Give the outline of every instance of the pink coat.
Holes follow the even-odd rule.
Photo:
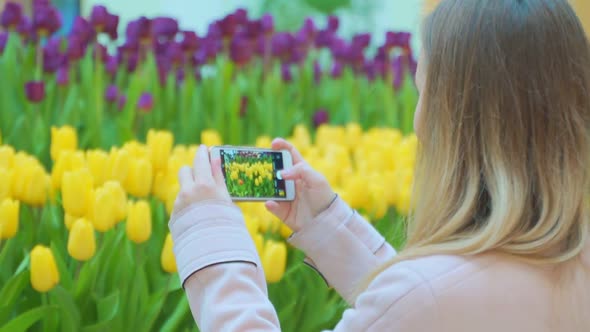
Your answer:
[[[365,278],[368,273],[395,256],[396,252],[373,227],[346,205],[340,198],[331,207],[290,238],[289,242],[306,253],[308,261],[351,306],[333,331],[372,331],[525,332],[577,332],[590,331],[590,311],[575,325],[562,314],[578,310],[574,300],[563,303],[556,299],[554,289],[555,275],[550,268],[534,267],[502,254],[486,254],[470,257],[437,255],[406,261],[393,265],[375,278],[366,291],[354,297],[355,286]],[[276,312],[268,298],[264,274],[254,245],[249,236],[238,207],[217,200],[194,204],[173,218],[169,224],[175,244],[174,249],[180,276],[185,288],[193,315],[201,331],[281,331]],[[590,251],[587,247],[581,261],[573,270],[590,269]],[[585,284],[590,285],[588,274],[584,272]]]

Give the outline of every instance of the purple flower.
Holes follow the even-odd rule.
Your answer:
[[[162,86],[165,85],[168,78],[168,75],[172,67],[172,63],[171,65],[170,59],[164,56],[160,56],[156,59],[159,82]]]
[[[132,53],[134,54],[129,54],[127,58],[127,70],[129,73],[134,72],[137,68],[137,67],[139,60],[139,55],[136,53]]]
[[[56,77],[56,81],[58,86],[64,86],[68,85],[69,81],[69,68],[66,66],[61,66],[57,71]]]
[[[181,42],[182,50],[185,52],[190,53],[196,51],[199,47],[200,43],[200,39],[195,32],[191,31],[183,31],[182,34],[183,37]]]
[[[342,63],[341,63],[337,61],[337,62],[334,63],[331,72],[331,76],[334,78],[340,78],[342,75],[343,71],[343,67]]]
[[[5,6],[4,10],[1,14],[0,19],[0,25],[6,29],[14,29],[20,24],[24,17],[21,3],[7,2]]]
[[[153,97],[150,93],[144,92],[140,97],[137,103],[137,106],[140,111],[147,113],[151,112],[153,108]]]
[[[315,128],[317,128],[323,124],[325,124],[329,122],[329,114],[326,109],[320,108],[314,113],[312,121]]]
[[[55,33],[61,26],[62,22],[60,13],[58,12],[56,8],[49,5],[46,5],[42,2],[37,2],[40,3],[36,5],[36,1],[33,6],[33,18],[32,22],[33,28],[39,35],[44,36],[49,36]]]
[[[81,42],[77,36],[73,35],[68,38],[67,45],[66,53],[67,57],[70,61],[75,61],[81,59],[84,55],[86,49],[82,42]]]
[[[407,32],[387,32],[386,35],[386,40],[385,45],[389,48],[398,47],[406,49],[409,49],[410,45],[411,35],[411,33]]]
[[[393,85],[396,90],[400,89],[402,85],[404,77],[404,67],[403,56],[397,56],[393,61],[392,65],[393,81]]]
[[[369,81],[374,81],[378,73],[377,71],[377,67],[374,62],[365,60],[365,62],[363,66],[363,72],[364,70],[366,76]]]
[[[127,98],[124,94],[120,94],[117,101],[117,104],[119,111],[124,110],[122,109],[126,106]]]
[[[289,59],[291,50],[291,47],[294,43],[294,37],[290,33],[284,32],[280,32],[273,35],[271,41],[271,48],[273,56],[285,60]]]
[[[32,24],[30,19],[25,16],[21,21],[16,30],[24,41],[28,41],[30,38],[32,34]]]
[[[96,32],[91,24],[82,17],[77,16],[74,21],[72,29],[72,34],[76,35],[80,39],[82,43],[87,44],[93,41],[96,36]]]
[[[229,14],[221,20],[217,22],[217,25],[221,33],[221,34],[224,38],[228,38],[233,36],[237,30],[238,26],[238,20],[236,16],[236,14]]]
[[[230,56],[233,62],[239,65],[244,65],[248,63],[251,59],[253,54],[253,50],[249,41],[245,39],[238,36],[235,36],[232,40],[230,44]]]
[[[152,20],[152,31],[154,38],[158,39],[159,38],[169,39],[173,39],[179,31],[179,27],[178,23],[175,19],[167,17],[157,17]]]
[[[118,100],[119,96],[119,92],[117,86],[115,85],[109,85],[106,90],[105,93],[105,100],[110,103],[112,103]]]
[[[337,32],[337,31],[339,27],[339,21],[338,17],[334,16],[329,16],[328,18],[326,31],[327,30],[333,33]]]
[[[203,65],[207,63],[207,54],[206,50],[202,49],[200,50],[199,50],[192,55],[190,60],[192,65],[195,66],[199,66]]]
[[[0,35],[0,54],[2,54],[4,50],[8,40],[9,35],[8,32],[1,32]]]
[[[332,45],[333,41],[336,37],[333,32],[325,30],[323,30],[318,32],[316,36],[315,43],[316,47],[321,48],[329,47]]]
[[[314,39],[317,32],[317,29],[314,22],[311,18],[306,18],[300,31],[305,34],[306,34],[309,39]]]
[[[235,19],[238,25],[243,25],[247,23],[248,21],[248,15],[247,10],[242,8],[238,8],[234,13]]]
[[[274,20],[272,15],[268,14],[264,14],[260,19],[262,30],[263,33],[269,35],[267,34],[272,34],[274,31]]]
[[[94,58],[98,58],[100,61],[104,62],[107,60],[107,56],[108,54],[107,49],[104,45],[97,43],[95,44],[94,45],[93,54]]]
[[[42,101],[44,99],[45,95],[45,86],[43,81],[30,81],[25,84],[25,90],[26,96],[28,101],[32,103],[38,103]]]
[[[314,60],[313,66],[314,82],[317,84],[319,84],[321,80],[322,72],[321,66],[320,65],[317,60],[315,62]]]
[[[171,42],[173,43],[170,43],[166,51],[165,55],[169,60],[172,64],[174,66],[179,67],[177,66],[182,66],[184,63],[184,59],[185,59],[183,51],[182,46],[180,43],[176,42]]]
[[[246,96],[242,96],[240,100],[240,104],[239,115],[241,117],[243,117],[247,115],[248,103],[248,97]]]
[[[118,70],[119,61],[117,57],[108,55],[107,57],[106,66],[106,70],[111,76],[115,76]]]
[[[183,82],[184,82],[186,74],[184,68],[181,67],[177,69],[176,74],[176,80],[178,84],[181,84]]]
[[[44,71],[48,73],[52,73],[56,71],[65,62],[65,58],[60,49],[61,47],[61,39],[57,38],[50,38],[47,42],[43,49],[43,67]]]
[[[358,34],[353,37],[352,42],[353,47],[358,48],[363,50],[366,48],[370,45],[371,35],[367,33],[363,33],[365,34]]]
[[[290,67],[291,66],[287,64],[283,64],[281,67],[281,76],[283,81],[288,83],[292,81],[293,79]]]
[[[107,17],[106,24],[104,30],[104,31],[112,40],[116,40],[118,36],[119,15],[109,14]]]
[[[94,27],[97,31],[102,32],[104,31],[107,25],[107,21],[109,14],[105,6],[99,5],[95,5],[92,9],[90,17],[90,22]]]
[[[140,41],[149,39],[150,37],[152,22],[151,20],[143,16],[136,20],[129,22],[126,31],[126,36],[128,40],[135,41]]]

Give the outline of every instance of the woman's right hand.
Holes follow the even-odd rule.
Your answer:
[[[295,232],[299,231],[303,226],[329,207],[336,195],[323,175],[316,171],[303,159],[301,155],[292,144],[281,138],[277,138],[272,143],[272,148],[276,150],[286,149],[291,153],[293,161],[293,168],[283,170],[280,174],[284,180],[291,180],[295,181],[296,196],[294,201],[282,202],[270,201],[266,202],[266,208],[280,219]]]

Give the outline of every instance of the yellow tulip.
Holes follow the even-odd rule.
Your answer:
[[[61,152],[66,151],[75,151],[77,148],[77,135],[75,129],[70,126],[64,126],[60,128],[52,127],[51,130],[51,146],[50,151],[51,157],[54,161],[58,159]]]
[[[115,226],[117,219],[116,203],[111,191],[108,187],[103,186],[96,189],[94,194],[95,198],[93,204],[93,213],[90,214],[93,225],[96,230],[100,232],[106,232]]]
[[[15,153],[14,149],[10,146],[0,146],[0,168],[12,169],[14,163]]]
[[[262,235],[263,234],[258,233],[253,236],[253,240],[258,254],[260,256],[262,256],[264,252],[264,239]]]
[[[271,148],[272,143],[272,139],[268,136],[259,136],[256,141],[255,146],[261,148]]]
[[[123,145],[122,150],[124,150],[128,152],[130,156],[134,159],[150,159],[150,152],[147,146],[137,141],[133,140],[128,142]]]
[[[46,292],[54,288],[59,282],[59,274],[53,253],[50,248],[40,245],[36,245],[32,250],[30,254],[30,275],[32,287],[39,292]]]
[[[290,237],[293,232],[291,228],[286,225],[287,224],[282,223],[280,227],[280,233],[283,238],[287,238]]]
[[[177,272],[177,268],[176,261],[173,250],[173,243],[172,239],[171,234],[167,234],[162,251],[161,256],[161,265],[163,270],[168,273],[173,273]]]
[[[13,197],[27,204],[35,206],[41,206],[45,204],[48,198],[50,185],[49,178],[41,165],[36,161],[28,160],[30,161],[23,161],[19,166],[14,168],[12,180],[12,189]]]
[[[19,224],[19,209],[20,205],[18,201],[16,201],[9,199],[5,199],[0,202],[0,239],[6,239],[11,238],[15,236],[18,230]]]
[[[411,208],[411,188],[405,187],[401,187],[403,188],[400,188],[399,194],[397,198],[397,202],[396,207],[399,213],[404,215],[408,214]]]
[[[11,170],[6,169],[0,166],[0,201],[4,200],[4,199],[12,197],[12,183],[13,171]]]
[[[286,266],[287,250],[285,243],[276,241],[268,240],[265,245],[261,259],[267,282],[272,283],[280,281],[284,274]]]
[[[120,183],[116,181],[108,181],[102,186],[108,190],[109,194],[113,200],[114,206],[115,221],[119,222],[125,219],[127,215],[127,195]]]
[[[167,196],[166,203],[165,201],[166,206],[166,210],[168,214],[168,215],[172,215],[177,195],[178,195],[179,190],[179,186],[176,182],[176,184],[170,187]]]
[[[245,223],[248,231],[251,236],[252,237],[253,237],[258,233],[259,227],[259,219],[256,217],[252,217],[254,216],[244,214]]]
[[[174,139],[172,133],[167,131],[161,131],[149,130],[147,137],[147,143],[150,153],[151,160],[153,167],[156,171],[165,169],[167,166],[167,161],[170,156],[173,144]]]
[[[129,172],[129,166],[131,162],[131,156],[128,151],[112,148],[107,163],[107,180],[115,180],[124,185]]]
[[[96,240],[93,226],[88,220],[81,218],[74,222],[71,228],[68,239],[67,249],[70,256],[79,261],[86,261],[93,257],[96,251]]]
[[[148,202],[144,200],[142,200],[135,203],[129,203],[128,215],[126,225],[126,234],[130,240],[136,243],[142,243],[148,240],[151,235],[152,229],[151,211]]]
[[[69,214],[76,217],[80,217],[87,216],[94,199],[93,184],[92,176],[89,170],[85,168],[67,172],[63,175],[62,182],[62,198],[64,210]]]
[[[58,158],[53,167],[51,177],[53,189],[58,189],[61,187],[63,175],[66,172],[75,170],[86,167],[86,161],[83,152],[79,151],[72,151],[66,150],[61,152]]]
[[[70,230],[71,230],[73,223],[79,218],[70,215],[66,213],[64,215],[64,223],[67,229]]]
[[[152,166],[150,162],[146,159],[134,159],[129,166],[129,172],[125,184],[126,191],[133,196],[143,198],[149,195],[151,191],[153,177],[152,172]]]
[[[367,190],[367,182],[365,177],[360,174],[356,174],[347,179],[346,181],[344,190],[347,192],[349,201],[347,201],[353,209],[358,209],[367,207],[369,200],[369,196]]]
[[[106,173],[108,157],[107,153],[101,150],[90,150],[86,152],[86,158],[88,167],[93,177],[95,187],[101,186],[107,179]]]
[[[222,140],[219,134],[216,130],[210,129],[206,130],[201,131],[201,143],[207,146],[211,146],[222,145]]]

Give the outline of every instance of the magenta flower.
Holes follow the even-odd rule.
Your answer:
[[[337,31],[339,27],[339,21],[338,17],[334,16],[329,16],[328,18],[327,27],[326,29],[331,32],[333,33],[337,32]]]
[[[200,39],[195,32],[191,31],[183,31],[182,34],[182,39],[181,44],[183,51],[188,53],[196,51],[199,48],[200,44]]]
[[[43,49],[43,68],[44,72],[49,73],[53,73],[61,66],[65,63],[65,56],[60,52],[61,44],[61,38],[50,38],[47,42]]]
[[[129,73],[134,72],[137,68],[139,61],[139,56],[136,52],[135,54],[129,54],[127,58],[127,70]]]
[[[4,32],[0,33],[0,54],[2,54],[4,50],[8,40],[9,35],[8,32]]]
[[[171,63],[173,66],[178,67],[183,65],[185,60],[185,55],[183,51],[181,43],[175,42],[171,42],[167,48],[165,54],[165,55]]]
[[[293,79],[290,67],[288,64],[283,64],[281,67],[281,76],[283,81],[288,83],[292,81]]]
[[[127,99],[125,95],[124,94],[120,94],[117,101],[117,104],[119,111],[122,111],[123,109],[126,105]]]
[[[110,14],[107,16],[106,25],[104,31],[112,40],[116,40],[118,36],[119,15]]]
[[[331,76],[334,78],[340,78],[342,75],[343,71],[343,67],[342,63],[338,62],[335,62],[333,65],[331,72]]]
[[[76,36],[83,44],[87,44],[93,42],[96,37],[96,32],[93,26],[85,19],[83,17],[77,16],[74,21],[72,29],[72,34]]]
[[[33,7],[33,18],[32,22],[33,30],[37,32],[40,36],[49,36],[53,34],[58,31],[62,24],[61,14],[57,10],[56,8],[48,4],[43,1],[35,1]]]
[[[225,38],[229,38],[233,36],[237,30],[239,25],[238,18],[235,14],[229,14],[221,20],[217,22],[217,25],[220,31],[222,36]]]
[[[389,48],[400,47],[400,48],[409,49],[410,45],[411,35],[411,33],[407,32],[388,32],[387,31],[386,36],[385,46]]]
[[[86,49],[85,45],[84,45],[76,35],[72,35],[67,39],[67,44],[66,55],[70,62],[71,61],[76,61],[80,59],[84,56]]]
[[[173,39],[179,31],[179,27],[178,23],[175,19],[167,17],[157,17],[152,20],[152,31],[154,38],[159,39],[157,38]]]
[[[142,16],[136,20],[129,23],[126,30],[126,36],[128,40],[134,41],[138,41],[147,40],[150,38],[151,34],[152,21],[146,17]]]
[[[231,41],[230,46],[230,57],[234,63],[240,65],[244,65],[248,63],[251,59],[253,55],[253,50],[249,41],[239,36],[235,36]]]
[[[248,14],[246,9],[242,8],[238,8],[234,13],[235,19],[238,25],[243,25],[247,23],[248,21]]]
[[[325,124],[329,122],[329,114],[327,110],[322,108],[320,108],[314,113],[312,121],[315,128],[318,128],[320,125]]]
[[[107,24],[109,13],[105,6],[99,5],[95,5],[92,9],[90,16],[90,22],[97,31],[102,32],[104,31]]]
[[[316,59],[313,64],[313,65],[314,83],[319,84],[321,80],[322,74],[322,70],[320,65]]]
[[[28,41],[30,38],[32,34],[32,25],[31,21],[28,17],[24,16],[19,24],[16,29],[19,34],[24,41]]]
[[[0,16],[0,25],[6,29],[15,29],[20,24],[24,17],[21,3],[7,2],[3,11]]]
[[[56,77],[56,82],[58,86],[67,86],[69,83],[69,68],[66,66],[62,66],[57,70]]]
[[[43,81],[30,81],[25,84],[25,93],[28,101],[32,103],[38,103],[42,101],[44,99],[45,95],[45,86]]]
[[[353,35],[352,44],[355,49],[356,48],[363,50],[369,46],[370,45],[371,35],[367,33],[363,33],[365,34],[358,34],[354,36]]]
[[[330,31],[326,30],[321,30],[323,31],[319,31],[316,35],[315,43],[316,47],[321,48],[329,47],[331,46],[333,41],[336,37],[334,33]]]
[[[152,112],[154,100],[153,102],[153,97],[150,93],[144,92],[140,97],[137,103],[137,106],[139,110],[145,113],[147,113]]]
[[[119,96],[119,92],[117,86],[115,85],[109,85],[106,90],[105,93],[105,100],[110,103],[112,103],[118,100]]]
[[[274,20],[272,15],[268,14],[264,14],[261,18],[260,20],[262,29],[262,31],[265,35],[272,34],[274,31]]]
[[[116,56],[112,56],[108,55],[107,58],[105,67],[107,72],[112,76],[115,76],[117,72],[119,62]]]

